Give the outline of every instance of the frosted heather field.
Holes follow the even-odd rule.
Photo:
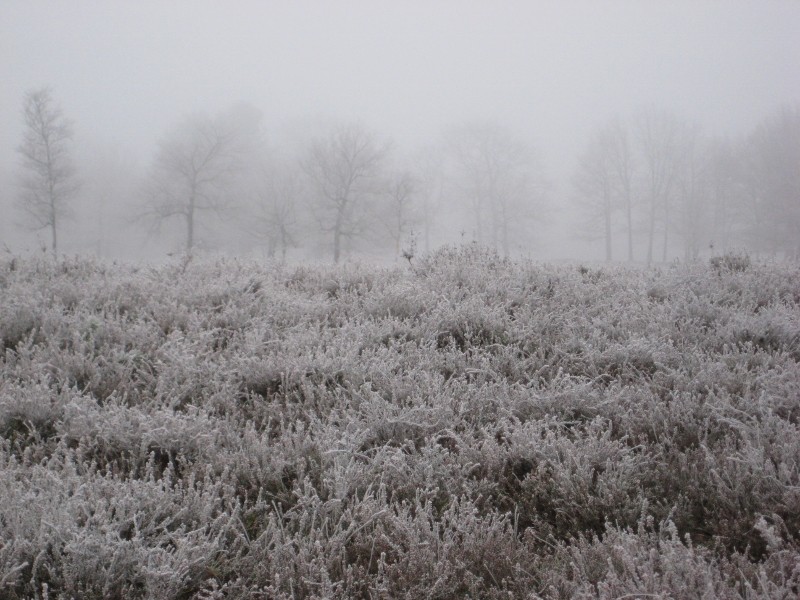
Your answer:
[[[230,260],[188,261],[151,269],[74,259],[51,261],[5,257],[0,262],[0,595],[4,598],[572,598],[796,598],[800,582],[800,265],[788,263],[763,264],[738,255],[650,270],[511,262],[475,246],[447,248],[398,268],[266,266]]]

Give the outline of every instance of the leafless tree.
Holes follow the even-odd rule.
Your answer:
[[[734,247],[738,241],[740,247],[743,234],[746,185],[743,184],[742,177],[744,164],[739,146],[728,139],[713,139],[708,143],[706,162],[706,176],[707,192],[709,196],[711,219],[711,239],[710,244],[723,253]]]
[[[417,207],[423,240],[424,252],[431,252],[431,239],[436,223],[437,217],[442,207],[444,182],[444,155],[439,146],[431,146],[421,149],[413,161],[413,173],[418,201]]]
[[[696,128],[686,127],[681,144],[680,162],[676,180],[676,196],[678,212],[677,227],[683,241],[685,260],[693,260],[698,258],[701,248],[712,241],[710,237],[711,223],[711,211],[709,169],[709,155]]]
[[[24,172],[20,177],[20,185],[17,205],[27,216],[33,229],[49,229],[51,234],[51,250],[55,256],[58,246],[58,231],[61,220],[72,215],[69,202],[80,187],[76,179],[76,172],[70,153],[73,131],[72,122],[64,116],[61,110],[54,102],[50,88],[42,88],[25,94],[23,111],[25,128],[22,142],[18,148]]]
[[[611,261],[613,256],[613,214],[621,207],[626,207],[629,226],[629,258],[632,254],[632,242],[630,234],[630,170],[628,166],[629,155],[620,143],[626,139],[620,136],[621,130],[613,124],[595,132],[580,160],[573,179],[573,184],[578,194],[577,200],[587,232],[591,236],[595,235],[598,223],[602,225],[601,235],[604,240],[606,261]]]
[[[388,144],[382,143],[371,133],[356,124],[338,128],[325,138],[313,142],[302,162],[302,167],[309,179],[315,196],[312,208],[322,231],[332,235],[334,263],[338,263],[341,257],[343,242],[351,240],[367,228],[365,203],[380,191],[380,172],[388,152]]]
[[[545,186],[541,171],[529,148],[504,128],[489,122],[474,122],[452,130],[446,136],[446,145],[454,167],[453,182],[460,194],[468,200],[474,221],[476,242],[484,243],[488,240],[497,249],[501,248],[506,255],[510,253],[511,231],[512,227],[531,216],[541,202]]]
[[[394,254],[396,258],[400,256],[401,250],[401,243],[419,221],[419,215],[416,209],[415,200],[419,186],[414,176],[409,171],[399,171],[390,177],[385,194],[385,200],[379,218],[392,241]]]
[[[221,214],[232,207],[233,185],[242,168],[251,139],[258,136],[257,126],[250,120],[240,118],[239,113],[230,113],[214,118],[201,114],[187,117],[161,141],[146,187],[147,203],[142,216],[157,225],[174,217],[183,220],[186,232],[185,251],[190,255],[196,244],[196,232],[200,214],[211,211]]]
[[[617,197],[624,211],[627,240],[627,247],[628,261],[634,261],[633,241],[634,225],[633,221],[634,193],[633,187],[636,169],[633,150],[631,146],[629,136],[626,128],[619,120],[615,119],[607,127],[605,131],[609,139],[609,150],[611,157],[611,163]]]
[[[76,229],[83,241],[83,248],[92,250],[100,256],[113,255],[122,252],[128,241],[128,232],[122,231],[127,219],[122,215],[130,212],[131,207],[135,205],[141,186],[142,174],[134,157],[117,144],[102,143],[91,145],[83,152],[82,167],[82,189],[74,204],[78,222]]]
[[[279,251],[281,260],[285,260],[288,248],[297,244],[297,232],[299,223],[298,210],[306,195],[301,175],[296,166],[285,161],[270,164],[262,169],[261,181],[257,187],[254,210],[247,214],[247,228],[255,237],[266,240],[269,257],[274,257]]]
[[[787,106],[765,119],[748,139],[746,152],[748,186],[751,191],[751,208],[761,214],[755,224],[761,223],[760,231],[754,232],[758,244],[766,244],[768,250],[800,257],[800,106]]]
[[[681,122],[670,112],[649,107],[639,115],[637,131],[641,153],[645,195],[648,210],[647,229],[648,233],[647,248],[647,265],[652,264],[657,224],[659,220],[663,226],[662,261],[667,259],[672,203],[680,165],[682,134]]]

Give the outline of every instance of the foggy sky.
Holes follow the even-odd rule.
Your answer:
[[[197,111],[219,112],[242,100],[262,110],[268,130],[302,118],[355,119],[408,149],[436,140],[444,127],[475,118],[496,120],[533,144],[552,178],[557,181],[571,171],[593,128],[616,115],[627,116],[648,104],[662,106],[702,124],[706,133],[741,134],[782,104],[800,101],[800,2],[544,2],[384,1],[312,2],[159,2],[52,2],[6,1],[0,4],[0,173],[12,173],[19,163],[14,151],[22,136],[21,104],[25,91],[49,84],[66,115],[75,121],[76,143],[116,145],[145,165],[152,159],[159,137],[184,114]]]

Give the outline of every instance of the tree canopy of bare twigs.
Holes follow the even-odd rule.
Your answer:
[[[147,202],[142,216],[158,226],[167,219],[178,218],[184,221],[185,229],[185,251],[190,255],[197,242],[198,217],[203,213],[214,212],[221,215],[233,207],[234,182],[244,167],[247,152],[252,149],[253,138],[258,138],[257,117],[239,112],[212,118],[202,113],[186,117],[162,139],[146,185]]]
[[[274,258],[279,252],[281,260],[286,260],[287,249],[298,244],[298,231],[300,227],[300,209],[306,193],[302,174],[296,164],[286,161],[265,163],[260,170],[259,180],[254,185],[252,208],[246,215],[245,229],[256,238],[266,242],[269,257]]]
[[[624,210],[627,238],[628,260],[633,260],[632,191],[633,175],[633,158],[626,130],[619,121],[615,120],[594,132],[585,151],[580,159],[572,181],[577,193],[577,203],[581,210],[580,215],[585,221],[586,234],[593,235],[599,227],[602,231],[601,235],[604,240],[606,261],[612,260],[613,252],[613,215],[619,210]]]
[[[662,260],[666,261],[669,244],[670,224],[679,176],[684,158],[683,153],[690,138],[688,134],[690,126],[671,112],[663,109],[648,107],[640,113],[637,122],[637,131],[642,163],[642,176],[644,180],[644,194],[648,209],[647,226],[647,265],[653,262],[657,222],[662,224]]]
[[[389,145],[378,140],[376,136],[359,125],[347,125],[338,128],[326,137],[313,141],[302,163],[302,167],[309,179],[314,193],[312,208],[321,230],[332,235],[334,263],[338,263],[341,257],[343,243],[361,234],[368,227],[367,218],[368,214],[363,205],[376,196],[380,189],[380,173],[389,150]]]
[[[529,147],[507,130],[491,122],[472,122],[447,132],[445,143],[451,160],[457,193],[469,204],[474,221],[476,242],[488,243],[508,256],[514,231],[524,222],[539,215],[545,190],[547,186],[541,168]],[[517,231],[518,236],[527,233]]]
[[[420,215],[415,204],[415,199],[420,186],[416,177],[410,171],[400,171],[391,175],[387,183],[387,188],[385,194],[385,200],[381,214],[381,219],[384,229],[391,239],[395,258],[399,258],[401,251],[401,244],[406,236],[410,233],[412,229],[420,220]]]
[[[773,253],[780,251],[800,258],[800,105],[783,107],[763,120],[749,138],[745,155],[746,174],[750,182],[750,205],[758,226],[752,234],[754,242],[762,244],[763,249]]]

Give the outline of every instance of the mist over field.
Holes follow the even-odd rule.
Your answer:
[[[73,2],[0,3],[0,524],[0,600],[491,599],[800,598],[800,76],[800,4],[787,2]]]
[[[0,239],[13,252],[37,252],[52,245],[51,221],[56,220],[58,251],[143,261],[185,251],[278,257],[306,261],[359,260],[391,262],[414,244],[418,253],[446,243],[475,241],[514,256],[660,262],[742,248],[765,254],[794,254],[798,228],[796,164],[800,92],[800,9],[795,3],[479,2],[210,3],[5,3],[0,9],[0,114],[4,115],[0,143]],[[70,126],[64,150],[74,175],[70,192],[56,198],[55,220],[30,206],[30,167],[21,148],[28,127],[23,110],[29,93],[49,89],[48,107]],[[313,175],[321,160],[347,162],[350,153],[366,142],[376,154],[345,194]],[[194,200],[176,161],[212,149],[218,151]]]

